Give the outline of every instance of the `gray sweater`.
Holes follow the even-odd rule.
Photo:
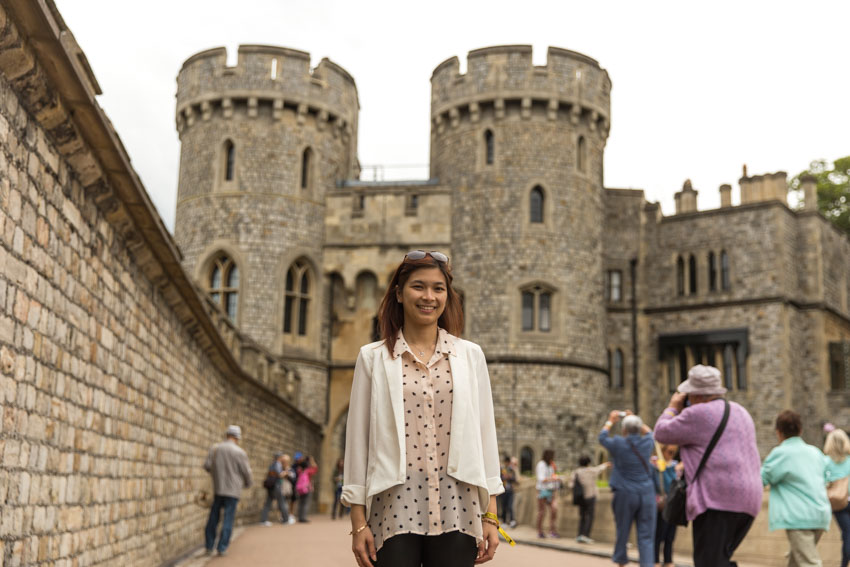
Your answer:
[[[215,495],[239,498],[241,494],[242,489],[250,487],[252,483],[252,474],[247,455],[235,442],[228,440],[217,444],[212,447],[204,464],[204,469],[212,474]]]

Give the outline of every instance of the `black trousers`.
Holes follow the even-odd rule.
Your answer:
[[[579,536],[584,536],[589,538],[594,518],[595,511],[596,497],[588,499],[585,499],[583,503],[579,505],[579,513],[580,515],[578,533]]]
[[[384,542],[381,548],[377,553],[376,567],[472,567],[477,556],[477,546],[474,537],[457,531],[453,531],[434,536],[427,536],[416,534],[402,534],[394,535]]]
[[[693,535],[694,567],[737,567],[737,563],[731,561],[732,556],[748,532],[754,520],[753,516],[743,513],[713,510],[708,510],[693,520]]]
[[[676,524],[667,523],[662,517],[661,510],[657,515],[656,532],[654,549],[655,563],[661,563],[660,558],[661,545],[664,544],[664,563],[673,563],[672,555],[673,551],[673,544],[676,533]]]

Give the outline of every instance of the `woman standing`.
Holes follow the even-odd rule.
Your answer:
[[[550,517],[550,537],[558,538],[556,521],[557,515],[557,506],[556,497],[560,482],[560,477],[555,473],[554,454],[553,449],[546,449],[536,467],[536,477],[537,481],[536,488],[538,492],[538,508],[537,523],[538,537],[543,538],[547,537],[542,527],[546,509],[548,508]]]
[[[613,493],[612,505],[616,526],[616,539],[612,561],[624,567],[629,561],[626,548],[632,523],[636,524],[637,542],[641,567],[653,567],[653,550],[657,508],[653,478],[649,463],[654,444],[652,432],[637,415],[632,415],[630,411],[624,412],[612,410],[599,435],[599,441],[609,452],[613,466],[609,484]],[[609,434],[612,426],[620,420],[621,415],[625,415],[622,426],[623,436],[614,437]]]
[[[850,476],[850,440],[843,430],[833,428],[827,436],[824,448],[824,452],[828,458],[826,462],[827,479],[831,482],[837,481]],[[841,567],[847,567],[850,562],[850,504],[842,509],[833,512],[842,534],[842,554]]]
[[[356,362],[347,425],[342,503],[351,506],[352,548],[359,567],[388,567],[467,567],[493,559],[498,543],[497,495],[503,492],[487,363],[479,346],[458,337],[463,327],[463,313],[457,293],[453,289],[449,259],[441,253],[417,250],[407,254],[393,275],[379,309],[379,324],[383,340],[362,347]]]
[[[596,542],[590,537],[595,513],[595,506],[598,495],[597,480],[600,474],[612,465],[608,462],[592,467],[590,466],[591,460],[589,456],[584,455],[579,458],[579,467],[574,472],[569,483],[569,488],[574,489],[575,483],[579,483],[582,489],[583,499],[577,503],[579,510],[579,525],[576,540],[579,543],[591,544]]]
[[[684,469],[683,465],[674,459],[679,447],[671,444],[663,444],[660,450],[661,458],[654,461],[653,465],[658,472],[659,492],[667,497],[673,481],[680,477]],[[657,517],[654,553],[656,566],[660,565],[662,542],[664,546],[664,567],[673,567],[673,545],[677,527],[675,523],[668,523],[663,518],[660,510],[658,510]]]
[[[312,479],[314,475],[319,471],[316,462],[312,456],[304,456],[304,464],[298,474],[296,482],[296,491],[298,495],[298,521],[303,523],[310,522],[307,517],[311,500],[311,496],[314,490]]]

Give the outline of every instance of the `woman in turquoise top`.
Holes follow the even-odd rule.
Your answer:
[[[790,545],[789,566],[818,566],[822,565],[817,549],[817,544],[824,531],[830,526],[831,507],[827,498],[825,485],[826,477],[824,456],[819,449],[804,442],[800,437],[802,427],[800,415],[790,410],[785,410],[776,418],[776,431],[780,444],[772,450],[763,463],[761,473],[763,483],[770,488],[769,513],[769,530],[785,529]]]
[[[826,466],[827,480],[831,482],[850,476],[850,440],[843,430],[834,428],[831,424],[826,424],[831,427],[828,434],[824,448]],[[850,506],[846,506],[843,510],[833,512],[841,531],[842,537],[842,558],[841,567],[847,567],[850,562]]]

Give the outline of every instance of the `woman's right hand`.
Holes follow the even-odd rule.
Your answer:
[[[374,538],[370,528],[366,527],[358,533],[352,536],[352,549],[359,567],[371,567],[376,560],[376,554]]]

